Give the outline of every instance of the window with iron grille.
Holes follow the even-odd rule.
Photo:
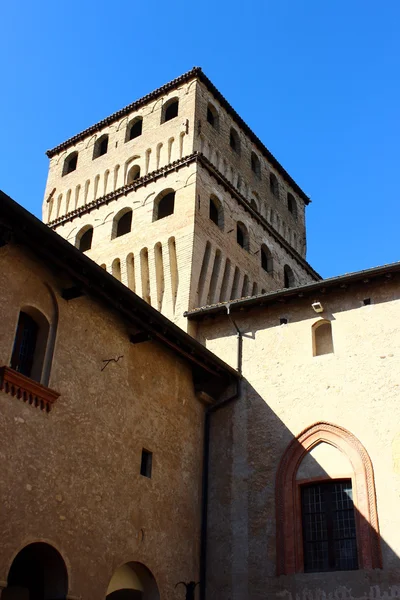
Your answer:
[[[355,522],[351,480],[332,481],[302,486],[301,491],[303,531],[304,565],[304,572],[314,572],[358,569],[357,546]]]

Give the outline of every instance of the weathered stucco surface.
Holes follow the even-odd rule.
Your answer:
[[[242,398],[213,417],[211,491],[212,497],[210,503],[208,584],[211,597],[254,600],[274,597],[292,600],[318,600],[324,598],[396,598],[400,592],[400,537],[398,443],[400,427],[399,378],[400,368],[400,294],[397,282],[389,280],[380,284],[363,284],[312,298],[298,298],[292,302],[232,314],[243,335],[243,371],[246,382]],[[279,462],[291,439],[317,421],[325,421],[346,428],[361,442],[371,458],[374,470],[383,562],[383,569],[309,574],[305,573],[276,577],[276,553],[275,478]],[[205,319],[197,325],[198,338],[210,349],[234,367],[237,359],[237,339],[232,323],[225,316]],[[351,476],[342,457],[338,462],[325,448],[317,448],[301,466],[300,475],[330,476]],[[311,327],[321,316],[332,321],[334,353],[313,357]],[[325,310],[320,317],[310,307],[315,299],[321,301]],[[362,306],[365,297],[371,297],[372,305]],[[280,317],[288,318],[288,324],[280,325]]]
[[[44,540],[59,550],[67,565],[70,593],[87,600],[103,599],[114,570],[126,562],[137,561],[146,565],[155,576],[162,598],[179,598],[179,590],[173,590],[177,581],[198,579],[203,407],[195,397],[189,365],[165,348],[153,342],[136,345],[130,344],[127,330],[117,315],[86,295],[67,302],[60,297],[61,281],[17,246],[8,245],[0,249],[0,297],[2,320],[0,336],[0,365],[9,365],[20,306],[35,306],[52,321],[53,306],[47,285],[55,292],[59,314],[57,335],[49,386],[61,394],[49,414],[0,391],[1,482],[0,499],[0,581],[6,581],[13,558],[28,543]],[[152,479],[139,475],[142,447],[153,452]],[[104,368],[104,359],[119,358]]]

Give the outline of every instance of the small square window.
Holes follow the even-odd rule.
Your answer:
[[[152,470],[152,452],[151,452],[144,449],[142,451],[140,474],[146,477],[151,478]]]
[[[371,298],[367,298],[363,299],[363,304],[364,306],[371,305]]]

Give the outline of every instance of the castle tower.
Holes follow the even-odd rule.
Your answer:
[[[320,278],[305,260],[306,250],[305,209],[309,199],[199,68],[195,68],[49,151],[50,165],[43,206],[43,220],[51,227],[173,321],[185,328],[184,311],[204,305],[306,283]]]

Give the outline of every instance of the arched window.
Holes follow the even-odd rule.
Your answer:
[[[80,230],[76,237],[76,247],[83,252],[90,250],[92,246],[93,230],[93,226],[86,226]]]
[[[62,557],[55,548],[46,543],[40,542],[36,542],[24,547],[13,560],[7,579],[7,586],[2,593],[2,598],[6,599],[27,598],[35,599],[40,598],[55,598],[63,600],[67,598],[68,590],[68,575],[66,566]]]
[[[318,356],[326,354],[333,353],[334,351],[332,332],[332,326],[330,321],[323,319],[316,322],[312,327],[313,355],[314,356]]]
[[[163,109],[162,107],[161,123],[163,123],[173,119],[174,118],[178,116],[179,106],[179,99],[177,98],[173,98],[164,104]]]
[[[106,154],[108,150],[108,144],[109,138],[108,134],[104,134],[96,140],[95,145],[94,143],[93,159],[95,159],[101,156]]]
[[[233,151],[239,155],[240,155],[241,149],[240,140],[239,135],[235,129],[231,128],[230,131],[230,146],[233,150]]]
[[[42,373],[47,344],[49,329],[49,323],[44,315],[34,307],[25,307],[19,314],[19,316],[12,353],[10,367],[24,375],[40,382]]]
[[[261,247],[261,265],[263,269],[267,272],[272,272],[273,270],[273,260],[271,252],[268,247],[264,244]]]
[[[62,176],[64,176],[76,170],[77,167],[78,153],[76,150],[68,155],[64,161]]]
[[[131,231],[132,221],[132,209],[124,209],[115,216],[113,224],[113,233],[112,237],[115,238],[125,235]]]
[[[272,173],[270,173],[270,190],[273,195],[278,198],[279,196],[279,189],[277,177]]]
[[[209,203],[209,216],[210,220],[214,222],[220,229],[223,229],[223,213],[222,204],[216,196],[211,196]]]
[[[346,429],[326,422],[319,422],[309,427],[292,440],[282,457],[276,475],[276,505],[278,517],[276,522],[277,558],[277,575],[289,575],[298,572],[312,572],[360,569],[374,569],[382,567],[373,467],[367,452],[358,439]]]
[[[285,265],[284,268],[284,288],[287,288],[294,287],[296,282],[295,281],[295,277],[293,272],[291,268],[287,265]]]
[[[297,206],[296,201],[294,197],[291,193],[288,193],[287,196],[287,204],[289,212],[292,214],[295,219],[297,219]]]
[[[153,221],[156,221],[171,215],[174,213],[175,191],[171,190],[164,190],[156,199],[154,205]]]
[[[126,131],[125,142],[127,142],[135,138],[139,137],[142,133],[142,129],[143,121],[142,117],[135,117],[135,118],[131,120],[128,124]]]
[[[236,230],[237,238],[237,242],[240,246],[246,250],[249,250],[249,237],[248,232],[246,227],[242,222],[238,222],[237,225],[237,232]]]
[[[258,206],[256,201],[253,197],[252,199],[251,197],[250,204],[252,207],[254,209],[258,211]]]
[[[219,126],[219,122],[218,113],[215,107],[210,103],[209,103],[207,107],[207,120],[211,125],[214,129],[218,130]]]
[[[129,170],[127,177],[127,183],[128,185],[134,181],[140,178],[140,166],[138,165],[133,165]]]
[[[259,178],[261,177],[261,170],[260,161],[256,154],[253,151],[251,154],[251,168],[254,174]]]

